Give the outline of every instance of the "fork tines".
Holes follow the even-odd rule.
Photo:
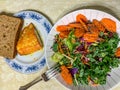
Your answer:
[[[47,81],[58,74],[60,71],[60,66],[61,65],[57,64],[56,65],[52,67],[44,73],[42,75],[43,80],[44,78],[44,81]]]

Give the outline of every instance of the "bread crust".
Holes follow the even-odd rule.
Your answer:
[[[23,20],[19,18],[12,16],[4,15],[0,15],[0,56],[4,56],[3,57],[12,59],[15,58],[15,57],[17,53],[16,50],[17,52],[16,48],[16,45],[18,40],[21,29],[22,28]]]

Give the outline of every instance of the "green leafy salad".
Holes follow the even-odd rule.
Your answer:
[[[59,34],[55,35],[54,42],[52,48],[52,49],[54,52],[54,53],[51,57],[53,61],[58,62],[61,66],[65,66],[67,69],[72,79],[71,79],[72,84],[77,85],[94,85],[92,86],[98,85],[102,85],[106,83],[107,77],[108,76],[110,76],[111,69],[112,69],[119,66],[120,61],[118,56],[117,58],[115,54],[120,40],[118,35],[116,32],[112,32],[105,27],[105,29],[103,32],[102,30],[100,31],[98,27],[94,25],[92,27],[87,24],[94,24],[94,23],[89,21],[87,22],[88,23],[84,22],[87,27],[88,31],[85,31],[83,35],[77,37],[75,33],[77,29],[75,26],[66,25],[66,27],[70,26],[69,29],[66,29],[69,31],[65,37],[61,37],[60,35],[61,31]],[[87,35],[89,35],[90,33],[91,37],[86,39]],[[70,80],[69,79],[65,79],[66,82],[70,82]],[[89,41],[88,39],[95,40],[93,41]],[[97,31],[93,31],[94,28]],[[64,73],[63,77],[63,79],[65,75]],[[94,33],[94,37],[92,36]],[[81,22],[80,25],[82,26]],[[76,24],[75,22],[74,24]]]

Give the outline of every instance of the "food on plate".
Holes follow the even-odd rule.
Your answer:
[[[21,34],[17,44],[17,50],[20,55],[27,55],[35,52],[39,50],[42,50],[43,46],[42,40],[41,39],[38,33],[35,28],[35,27],[31,22],[29,25],[24,28]]]
[[[68,69],[67,70],[66,66],[61,66],[61,75],[68,85],[69,83],[71,86],[73,81],[72,80],[72,76]]]
[[[0,15],[0,55],[4,57],[12,59],[13,58],[14,58],[17,52],[16,51],[16,47],[17,41],[19,37],[20,30],[22,26],[22,20],[18,18],[12,16],[4,15]]]
[[[108,18],[103,18],[101,21],[101,22],[105,27],[108,31],[112,32],[116,32],[116,22]]]
[[[116,57],[120,57],[120,47],[118,47],[115,53]]]
[[[60,32],[59,33],[55,35],[54,40],[52,47],[52,49],[54,52],[51,58],[54,61],[60,63],[61,71],[61,75],[66,82],[67,84],[72,85],[70,84],[77,85],[87,85],[96,86],[105,84],[107,76],[109,76],[109,72],[114,68],[119,66],[120,60],[119,62],[120,52],[120,47],[117,47],[118,44],[120,40],[116,31],[116,22],[111,19],[107,18],[102,18],[100,21],[96,19],[94,19],[91,21],[87,19],[84,15],[80,14],[79,13],[76,17],[76,21],[68,24],[66,25],[59,25],[56,27],[56,31]]]
[[[105,31],[105,27],[104,26],[101,22],[96,19],[93,19],[93,23],[98,29],[99,30],[104,32]]]

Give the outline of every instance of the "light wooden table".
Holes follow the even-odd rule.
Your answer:
[[[11,13],[15,13],[19,11],[29,9],[36,10],[45,14],[53,24],[64,15],[69,12],[80,8],[81,6],[85,4],[94,3],[94,5],[100,4],[101,3],[106,6],[110,8],[115,11],[116,15],[120,16],[120,0],[0,0],[0,11],[3,12]],[[0,90],[18,90],[19,88],[19,86],[23,85],[29,82],[46,70],[47,67],[45,66],[43,69],[36,73],[27,75],[23,74],[22,74],[11,69],[5,62],[1,56],[0,58]],[[33,86],[34,87],[29,88],[29,90],[67,90],[61,84],[57,83],[57,81],[53,79],[52,79],[48,82],[44,82],[42,81]],[[119,84],[112,90],[120,90],[120,84]]]

